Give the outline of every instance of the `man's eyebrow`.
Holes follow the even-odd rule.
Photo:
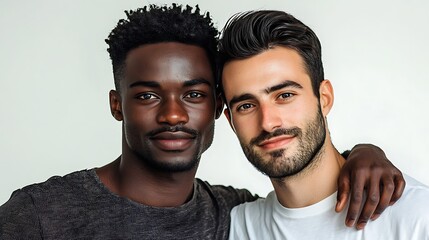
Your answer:
[[[186,87],[194,86],[197,85],[202,84],[206,84],[210,86],[212,86],[212,84],[207,80],[203,78],[199,78],[195,79],[192,79],[184,82],[183,86]]]
[[[252,94],[246,93],[247,94],[243,94],[238,96],[234,96],[229,102],[228,106],[233,107],[233,105],[234,105],[239,102],[251,99],[253,99],[256,97]]]
[[[159,88],[160,86],[160,84],[158,82],[154,81],[145,81],[139,80],[134,82],[129,85],[129,88],[131,88],[139,86],[155,88]]]
[[[264,92],[268,94],[275,91],[279,90],[283,88],[289,87],[302,89],[303,87],[299,84],[296,82],[289,80],[287,80],[279,84],[269,87],[264,90]]]

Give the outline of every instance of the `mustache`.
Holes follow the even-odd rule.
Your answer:
[[[198,131],[190,128],[185,127],[182,125],[176,125],[174,126],[164,126],[157,129],[151,131],[146,134],[147,136],[152,137],[160,133],[165,132],[184,132],[189,134],[195,137],[198,135]]]
[[[272,132],[268,132],[264,131],[259,134],[258,136],[252,139],[251,138],[250,145],[259,145],[261,142],[269,139],[275,137],[282,135],[294,135],[296,136],[301,135],[302,131],[301,129],[297,127],[292,127],[294,128],[279,128]]]

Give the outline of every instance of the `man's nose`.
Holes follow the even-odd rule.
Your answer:
[[[162,103],[158,113],[157,116],[157,122],[167,124],[173,126],[180,124],[184,124],[188,122],[189,120],[189,116],[184,106],[183,107],[183,102],[178,99],[167,99]]]
[[[261,104],[260,107],[260,113],[261,125],[262,129],[266,131],[267,132],[271,132],[278,128],[282,126],[282,122],[281,115],[276,109],[274,106],[270,106],[266,104]]]

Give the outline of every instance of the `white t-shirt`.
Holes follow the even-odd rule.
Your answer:
[[[232,210],[231,217],[230,239],[244,240],[245,239],[266,240],[270,239],[305,240],[315,239],[320,240],[331,239],[346,240],[350,239],[393,240],[429,240],[429,187],[424,185],[405,175],[406,187],[402,196],[393,206],[387,208],[377,220],[369,222],[363,230],[359,230],[345,226],[346,209],[340,213],[335,213],[336,193],[313,205],[302,208],[285,208],[278,202],[275,192],[269,193],[266,199],[260,199],[256,201],[239,205]]]

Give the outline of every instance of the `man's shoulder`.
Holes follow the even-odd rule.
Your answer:
[[[400,204],[405,203],[403,204],[413,203],[413,205],[418,205],[416,206],[424,205],[429,207],[427,203],[427,199],[429,199],[429,186],[426,185],[409,176],[404,174],[404,179],[405,177],[406,184],[404,192],[402,196],[398,201],[397,203]]]
[[[4,211],[9,206],[15,206],[17,205],[23,207],[27,205],[31,205],[37,208],[46,206],[54,206],[59,204],[63,204],[72,200],[80,196],[89,196],[81,193],[88,191],[89,188],[93,188],[97,183],[95,179],[95,170],[82,170],[80,171],[73,172],[63,176],[54,176],[43,182],[39,183],[35,183],[14,191],[9,199],[2,207]]]
[[[429,197],[429,187],[419,182],[413,178],[404,174],[404,177],[406,182],[406,186],[400,199],[394,204],[386,209],[377,220],[367,226],[365,230],[369,234],[381,234],[380,229],[384,229],[389,231],[382,233],[387,235],[394,233],[396,239],[425,239],[421,236],[428,236],[429,232],[429,204],[427,204]]]
[[[429,186],[426,185],[407,175],[403,175],[406,181],[406,186],[404,192],[402,196],[394,205],[390,207],[390,214],[393,219],[397,219],[399,223],[404,223],[409,224],[416,221],[420,222],[422,221],[429,225],[429,206],[428,202],[429,196]]]
[[[67,174],[63,176],[53,176],[43,182],[39,183],[32,184],[24,187],[14,192],[22,191],[32,196],[35,196],[39,194],[52,194],[56,192],[62,192],[67,189],[77,189],[78,187],[85,186],[85,182],[86,183],[94,179],[95,174],[95,170],[83,170],[77,171]]]
[[[11,198],[0,207],[0,238],[7,238],[10,236],[32,236],[31,239],[40,235],[40,216],[58,217],[63,215],[67,215],[65,206],[73,201],[80,205],[84,201],[76,201],[76,198],[81,198],[89,194],[82,194],[88,181],[94,173],[90,170],[83,170],[68,174],[64,176],[54,176],[43,182],[29,185],[17,190],[13,192]],[[10,237],[11,240],[16,237]]]
[[[276,193],[272,192],[268,194],[267,198],[260,198],[255,201],[241,204],[233,208],[230,215],[231,217],[230,235],[230,239],[263,239],[269,237],[265,234],[268,230],[266,228],[267,220],[266,216],[272,215],[273,211],[273,203]]]
[[[232,219],[236,218],[237,219],[260,219],[260,217],[267,215],[271,215],[273,211],[274,205],[276,200],[276,196],[274,191],[273,191],[268,194],[266,198],[260,198],[255,201],[243,203],[233,208],[232,212],[231,210],[231,215]]]

